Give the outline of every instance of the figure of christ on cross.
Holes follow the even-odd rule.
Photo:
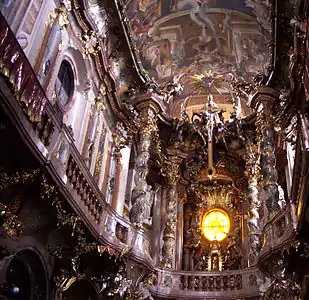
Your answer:
[[[216,128],[219,134],[223,131],[224,125],[224,120],[223,115],[224,109],[219,109],[219,107],[214,103],[212,94],[207,96],[208,101],[205,105],[205,110],[201,113],[196,113],[198,112],[193,113],[192,120],[196,115],[201,119],[197,124],[199,128],[197,128],[200,133],[204,138],[207,133],[208,156],[208,168],[207,173],[209,176],[213,175],[214,170],[213,153],[213,147],[214,129]]]

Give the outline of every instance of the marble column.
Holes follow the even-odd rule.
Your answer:
[[[150,147],[152,139],[153,134],[157,128],[156,119],[156,110],[149,105],[148,106],[140,108],[139,122],[138,124],[139,130],[138,134],[139,138],[137,149],[138,152],[135,165],[135,169],[134,180],[135,186],[132,192],[131,200],[132,206],[129,215],[130,221],[137,226],[142,226],[144,219],[150,217],[146,215],[148,211],[150,212],[151,203],[149,203],[150,199],[149,195],[150,191],[146,179],[148,172],[148,162],[150,155]]]
[[[260,152],[261,154],[260,159],[261,173],[263,177],[263,187],[261,197],[265,202],[268,213],[268,221],[272,219],[280,210],[279,202],[279,194],[277,181],[278,179],[278,174],[276,168],[275,143],[274,118],[273,108],[279,96],[279,94],[273,89],[266,87],[260,87],[254,95],[250,95],[249,100],[250,105],[257,113],[256,125],[260,140]]]
[[[183,210],[184,204],[182,198],[181,201],[178,201],[177,223],[176,242],[177,245],[176,250],[176,265],[175,263],[176,270],[182,270],[182,266],[183,246],[183,238],[184,214]]]
[[[158,185],[155,188],[156,192],[157,190],[154,200],[153,207],[157,209],[153,209],[152,224],[152,234],[151,243],[152,255],[151,255],[156,266],[160,264],[160,255],[161,229],[161,225],[162,211],[160,208],[162,204],[161,205],[162,195],[162,187]]]
[[[185,271],[189,271],[191,270],[190,267],[190,249],[186,248],[184,248],[184,253],[183,264],[183,268]]]
[[[246,173],[248,180],[248,212],[247,223],[249,232],[248,233],[248,256],[249,266],[253,266],[257,263],[258,255],[261,248],[261,239],[260,220],[259,211],[261,204],[259,197],[259,193],[258,182],[260,174],[259,162],[260,158],[259,147],[255,145],[250,141],[246,141],[246,148],[247,152],[246,155]]]
[[[161,265],[166,268],[175,268],[176,244],[177,215],[177,184],[179,177],[179,167],[181,160],[180,156],[174,155],[172,156],[168,156],[162,164],[162,174],[165,178],[166,182],[166,213],[165,228],[163,234],[162,259]]]

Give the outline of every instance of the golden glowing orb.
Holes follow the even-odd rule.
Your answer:
[[[208,240],[213,241],[221,241],[226,238],[227,234],[229,233],[230,227],[230,220],[228,215],[222,210],[217,209],[213,209],[205,214],[203,218],[202,225],[202,230],[204,235]]]

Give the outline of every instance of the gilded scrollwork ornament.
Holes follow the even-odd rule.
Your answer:
[[[1,184],[0,189],[2,188],[6,188],[6,187],[21,183],[23,184],[27,182],[35,180],[40,173],[40,169],[25,171],[20,171],[9,174],[5,170],[0,168],[0,180]]]
[[[113,151],[113,157],[117,163],[119,163],[121,159],[121,150],[126,147],[130,146],[132,142],[133,134],[131,130],[126,130],[122,122],[117,122],[114,131],[112,135]]]
[[[107,93],[105,85],[102,83],[100,87],[99,93],[98,94],[95,98],[96,109],[100,111],[104,111],[106,108],[106,101]]]
[[[179,166],[182,160],[179,156],[175,155],[171,156],[165,157],[164,158],[162,162],[162,166],[161,173],[165,179],[167,185],[170,186],[174,186],[177,182],[179,178],[180,174],[179,173]]]
[[[0,203],[0,222],[2,226],[6,233],[12,237],[17,237],[22,233],[24,226],[18,215],[18,211],[21,205],[21,199],[17,196],[8,204]],[[38,176],[40,173],[40,169],[33,170],[27,171],[20,171],[12,173],[7,173],[4,169],[0,169],[0,193],[2,193],[5,189],[10,188],[14,188],[16,185],[21,184],[31,183],[38,178]]]
[[[90,31],[85,32],[81,39],[84,45],[84,49],[83,54],[85,57],[98,54],[100,52],[101,48],[99,45],[97,36],[95,32],[90,30]]]
[[[69,26],[70,24],[68,17],[68,12],[67,8],[63,5],[62,4],[59,8],[55,8],[54,13],[55,14],[51,14],[50,12],[47,22],[46,20],[46,26],[48,26],[55,23],[56,22],[58,22],[60,29],[61,30]]]
[[[20,235],[23,231],[24,225],[19,218],[15,213],[11,211],[11,209],[4,205],[5,204],[0,203],[0,223],[6,232],[6,233],[12,237],[16,237]]]
[[[150,108],[145,108],[143,109],[142,109],[139,115],[139,117],[136,123],[137,128],[138,127],[140,134],[145,134],[152,135],[157,126],[157,120],[156,115],[154,110]]]

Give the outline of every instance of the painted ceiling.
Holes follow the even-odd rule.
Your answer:
[[[185,94],[190,93],[191,76],[196,74],[210,71],[221,74],[230,74],[234,76],[249,79],[259,72],[265,72],[269,62],[270,19],[269,14],[271,10],[269,0],[128,0],[126,4],[127,17],[131,20],[131,36],[138,50],[143,66],[151,77],[161,85],[171,82],[179,82],[185,86]]]

